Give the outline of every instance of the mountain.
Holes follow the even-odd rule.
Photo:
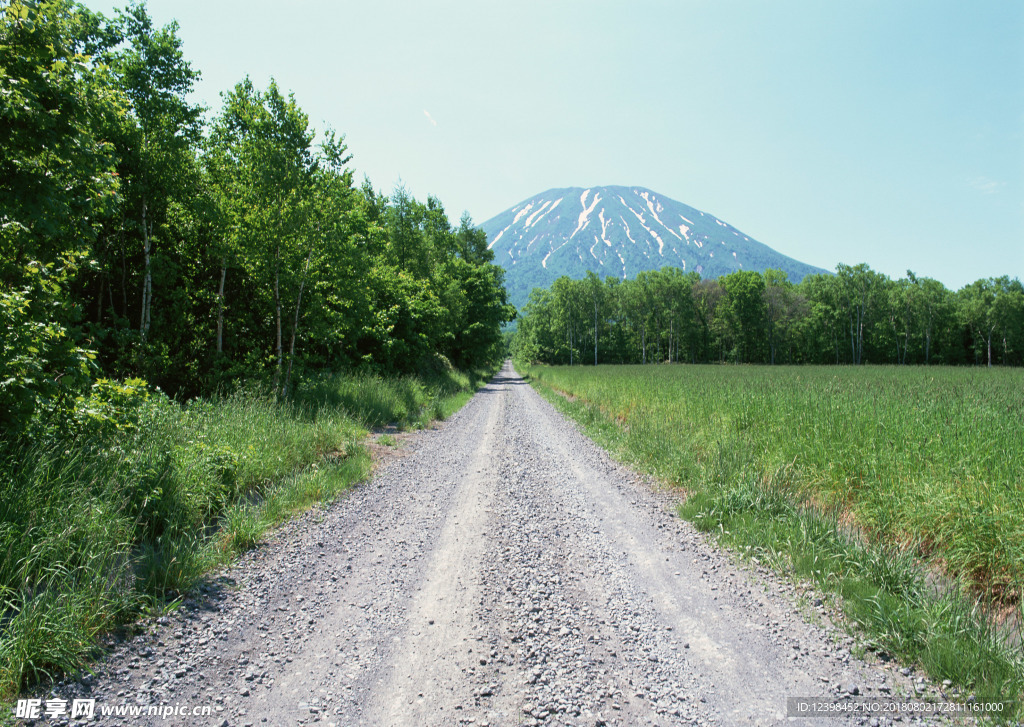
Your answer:
[[[638,272],[671,266],[698,272],[703,278],[715,277],[741,269],[760,271],[773,267],[786,271],[793,282],[799,282],[804,276],[825,271],[786,256],[754,240],[720,219],[642,187],[607,186],[603,187],[552,189],[530,198],[481,224],[495,255],[495,262],[505,269],[510,301],[521,308],[533,287],[547,287],[560,276],[583,278],[589,269],[601,276],[634,277]]]

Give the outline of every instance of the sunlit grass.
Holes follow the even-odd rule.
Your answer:
[[[372,375],[336,375],[324,376],[306,386],[300,395],[301,400],[343,412],[366,427],[379,427],[391,424],[412,428],[427,426],[432,420],[444,420],[464,405],[475,390],[493,375],[493,371],[464,372],[452,369],[433,372],[429,376],[389,378]]]

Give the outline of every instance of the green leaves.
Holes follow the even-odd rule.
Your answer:
[[[0,406],[0,421],[4,422],[0,440],[8,437],[15,438],[32,430],[63,427],[74,411],[74,394],[85,386],[93,371],[90,351],[77,345],[66,327],[54,320],[56,311],[53,302],[35,297],[31,286],[18,290],[0,292]]]
[[[6,101],[0,114],[0,175],[6,182],[0,190],[0,276],[12,284],[23,282],[17,271],[31,259],[53,262],[69,247],[78,248],[94,239],[101,219],[117,189],[111,146],[103,140],[95,121],[118,113],[117,94],[107,84],[103,69],[89,65],[82,53],[84,44],[79,32],[87,11],[77,9],[69,2],[55,1],[33,6],[36,22],[30,24],[22,21],[30,16],[28,4],[12,3],[0,21],[0,94]]]
[[[390,200],[367,185],[354,190],[350,155],[343,136],[329,131],[318,140],[297,100],[273,82],[261,91],[246,78],[225,95],[220,113],[203,138],[202,109],[186,100],[199,74],[184,58],[176,24],[156,27],[142,4],[132,4],[109,21],[68,0],[5,3],[0,15],[0,179],[0,279],[5,287],[8,333],[0,380],[4,381],[3,408],[21,426],[56,408],[71,412],[76,400],[90,412],[89,386],[94,372],[114,377],[140,376],[189,396],[246,378],[268,379],[283,396],[306,371],[357,367],[410,373],[439,354],[465,365],[482,365],[500,354],[500,326],[514,315],[506,302],[500,271],[493,267],[485,236],[466,214],[454,229],[436,197],[421,203],[399,189]]]
[[[548,291],[534,290],[523,313],[513,347],[517,359],[559,364],[576,363],[597,337],[605,342],[599,349],[599,363],[682,361],[700,362],[857,364],[868,363],[922,364],[997,363],[1014,366],[1024,364],[1024,285],[1005,276],[977,281],[954,294],[937,281],[913,275],[895,281],[863,264],[838,266],[836,275],[809,275],[798,285],[790,284],[782,271],[737,271],[711,281],[671,268],[639,274],[634,281],[608,278],[600,288],[594,275],[582,282],[560,277]],[[588,305],[594,320],[586,323]]]

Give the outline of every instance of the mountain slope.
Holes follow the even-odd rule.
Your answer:
[[[825,271],[795,260],[759,243],[717,218],[642,187],[608,186],[604,187],[551,189],[528,199],[482,224],[495,255],[495,262],[506,270],[506,282],[512,303],[522,307],[533,287],[547,287],[562,274],[581,279],[589,269],[601,276],[631,278],[642,271],[671,266],[700,273],[702,277],[715,277],[740,269],[762,271],[768,268],[784,269],[795,283],[809,274]]]

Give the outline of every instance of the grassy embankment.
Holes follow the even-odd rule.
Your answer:
[[[102,383],[78,408],[78,421],[70,429],[41,443],[16,445],[0,452],[0,625],[0,700],[11,698],[21,688],[45,676],[82,668],[95,651],[99,636],[147,611],[163,606],[195,585],[208,571],[255,544],[265,530],[319,502],[330,501],[368,473],[370,460],[360,443],[368,428],[390,423],[413,429],[447,417],[463,405],[488,375],[446,372],[425,379],[334,376],[309,384],[291,404],[252,392],[180,405],[159,394],[122,384]]]
[[[1024,684],[1024,661],[1019,630],[1024,579],[1024,370],[679,366],[607,367],[520,367],[551,401],[586,427],[589,434],[621,458],[688,493],[679,513],[746,555],[767,562],[836,595],[851,620],[863,629],[868,645],[920,666],[938,681],[950,679],[965,698],[1017,700],[1016,715]],[[993,625],[1007,615],[1018,624],[1016,635]]]

